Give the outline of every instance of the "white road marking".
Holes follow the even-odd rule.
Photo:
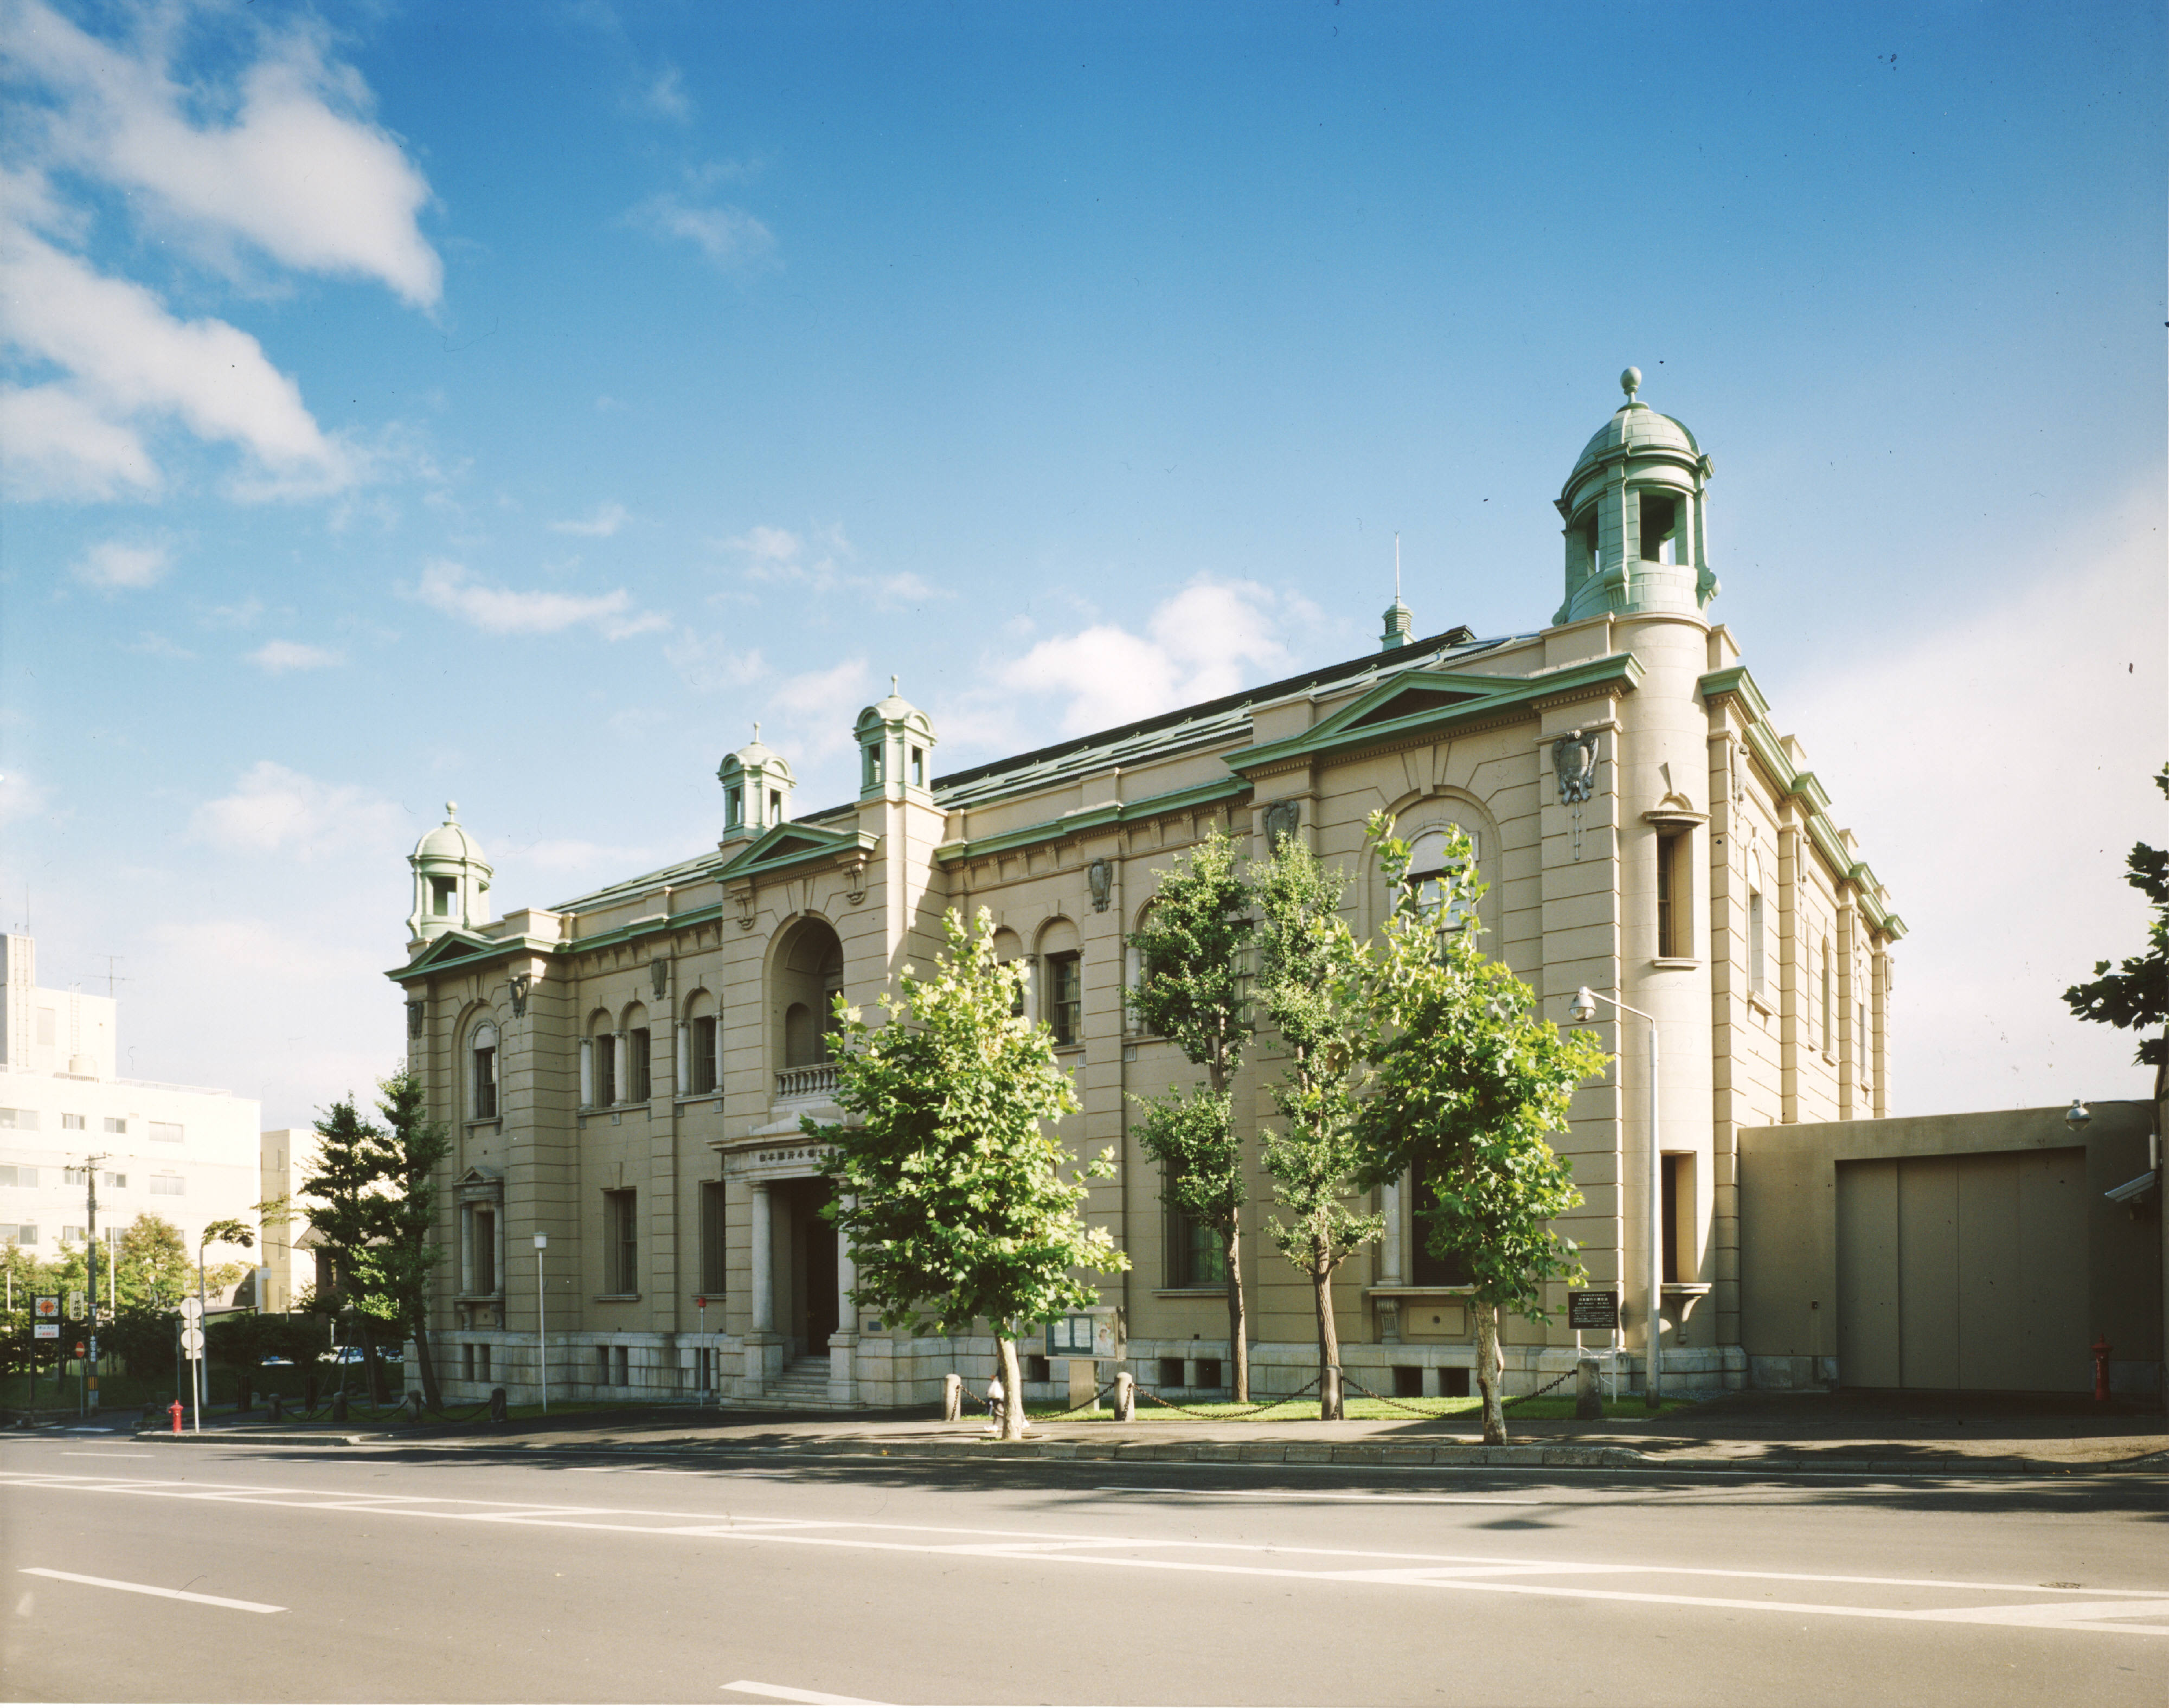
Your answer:
[[[1260,1490],[1232,1491],[1138,1485],[1100,1485],[1091,1492],[1182,1496],[1202,1499],[1225,1499],[1232,1496],[1240,1499],[1322,1500],[1364,1503],[1468,1506],[1551,1507],[1573,1503],[1565,1498],[1543,1499],[1453,1495],[1398,1495],[1348,1491]]]
[[[819,1692],[749,1680],[738,1680],[722,1685],[721,1689],[743,1694],[765,1696],[786,1702],[813,1705],[855,1705],[855,1708],[883,1708],[871,1700]]]
[[[2122,1621],[2169,1619],[2169,1589],[2059,1589],[2031,1584],[1674,1566],[1658,1562],[1612,1563],[1426,1553],[802,1518],[759,1518],[621,1507],[588,1508],[444,1497],[384,1497],[237,1485],[191,1484],[62,1473],[0,1474],[0,1484],[66,1493],[129,1494],[309,1509],[748,1543],[764,1542],[927,1556],[943,1556],[1382,1586],[1902,1621],[2003,1625],[2015,1629],[2070,1630],[2169,1636],[2169,1625]],[[1934,1591],[1953,1597],[2016,1594],[2040,1599],[2013,1605],[1885,1606],[1758,1599],[1526,1581],[1592,1576],[1737,1580]]]
[[[64,1450],[60,1456],[140,1460],[153,1458],[154,1455],[122,1452],[74,1450]]]
[[[24,1574],[88,1585],[261,1614],[273,1614],[287,1610],[285,1607],[207,1594],[39,1567],[18,1568]]]

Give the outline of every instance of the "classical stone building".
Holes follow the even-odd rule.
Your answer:
[[[1155,1386],[1212,1389],[1226,1368],[1226,1317],[1210,1253],[1161,1208],[1158,1176],[1130,1136],[1130,1103],[1191,1074],[1173,1048],[1125,1025],[1126,944],[1168,863],[1216,826],[1266,851],[1268,834],[1289,830],[1348,870],[1355,925],[1375,928],[1389,900],[1362,838],[1367,813],[1392,811],[1425,866],[1458,824],[1475,843],[1487,939],[1559,1019],[1583,984],[1654,1015],[1664,1035],[1660,1216],[1651,1216],[1640,1022],[1598,1021],[1618,1061],[1580,1093],[1560,1143],[1587,1201],[1562,1229],[1582,1244],[1594,1286],[1619,1290],[1629,1381],[1649,1332],[1654,1237],[1669,1379],[1706,1388],[1743,1381],[1737,1135],[1742,1127],[1880,1116],[1889,1106],[1890,948],[1904,930],[1796,741],[1780,732],[1731,635],[1705,615],[1718,586],[1706,545],[1709,460],[1687,428],[1644,404],[1629,396],[1576,458],[1560,495],[1565,597],[1547,627],[1489,638],[1459,627],[1420,637],[1397,597],[1376,652],[1233,696],[942,775],[933,724],[897,693],[860,714],[858,797],[813,813],[797,810],[790,765],[758,740],[722,761],[718,847],[552,908],[492,912],[488,861],[452,818],[418,847],[404,989],[412,1058],[458,1141],[442,1198],[447,1264],[435,1310],[454,1392],[535,1385],[538,1299],[544,1296],[553,1391],[694,1393],[887,1405],[932,1397],[946,1370],[985,1372],[991,1342],[901,1341],[853,1308],[851,1260],[817,1214],[829,1189],[800,1117],[837,1118],[823,1020],[834,992],[868,1003],[905,961],[931,962],[946,909],[993,911],[1005,954],[1033,960],[1035,998],[1082,1096],[1065,1130],[1080,1152],[1117,1146],[1122,1166],[1087,1202],[1135,1263],[1104,1287],[1132,1366]],[[1463,1391],[1474,1359],[1466,1298],[1414,1233],[1408,1184],[1380,1193],[1387,1236],[1342,1269],[1335,1294],[1348,1370],[1381,1391]],[[1314,1361],[1308,1284],[1257,1236],[1271,1187],[1258,1175],[1243,1244],[1260,1392],[1299,1388]],[[1575,1337],[1559,1320],[1507,1326],[1510,1386],[1527,1388],[1569,1361]],[[1276,1062],[1260,1048],[1238,1082],[1239,1107],[1257,1120]]]

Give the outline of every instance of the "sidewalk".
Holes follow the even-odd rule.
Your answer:
[[[269,1424],[213,1415],[202,1434],[182,1440],[317,1441],[377,1445],[739,1453],[921,1460],[1031,1460],[1423,1468],[1502,1466],[1628,1470],[2038,1476],[2169,1471],[2169,1439],[2160,1414],[2117,1404],[2100,1407],[2080,1397],[1957,1394],[1789,1394],[1750,1392],[1728,1395],[1655,1420],[1509,1420],[1511,1446],[1484,1448],[1475,1418],[1276,1423],[1084,1420],[1033,1423],[1026,1442],[1007,1445],[988,1436],[983,1419],[947,1424],[919,1413],[770,1413],[667,1407],[498,1424]]]

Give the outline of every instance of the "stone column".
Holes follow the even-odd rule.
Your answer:
[[[751,1185],[750,1242],[751,1323],[745,1342],[745,1376],[754,1395],[763,1391],[770,1375],[781,1370],[781,1344],[774,1328],[774,1294],[771,1197],[768,1183],[756,1182]]]
[[[833,1402],[849,1405],[857,1403],[856,1355],[859,1322],[855,1298],[855,1265],[847,1237],[839,1232],[837,1237],[837,1285],[839,1326],[829,1339],[829,1397]],[[845,1200],[847,1207],[855,1202],[847,1195]]]

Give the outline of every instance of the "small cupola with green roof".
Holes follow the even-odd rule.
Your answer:
[[[759,723],[754,724],[753,742],[722,759],[717,775],[725,794],[725,828],[719,847],[752,842],[787,819],[795,780],[786,760],[761,742]]]
[[[1713,466],[1685,424],[1655,411],[1638,398],[1643,375],[1630,366],[1620,377],[1628,401],[1585,446],[1556,503],[1565,525],[1565,599],[1553,620],[1564,624],[1596,615],[1671,612],[1699,616],[1719,589],[1707,554],[1706,487]]]
[[[893,675],[891,694],[861,712],[854,729],[861,753],[861,801],[909,799],[931,805],[932,750],[937,739],[927,716],[901,697]]]
[[[408,921],[410,939],[424,944],[453,930],[471,931],[488,922],[491,917],[488,894],[494,870],[473,838],[457,821],[456,802],[445,802],[446,821],[422,837],[408,859],[414,878],[414,908]]]

